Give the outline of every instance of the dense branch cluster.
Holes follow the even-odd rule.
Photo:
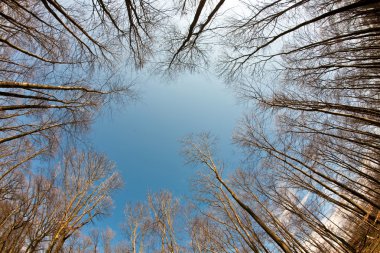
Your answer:
[[[219,213],[217,224],[234,234],[224,240],[236,240],[236,244],[226,246],[223,252],[237,251],[248,252],[361,252],[368,249],[368,245],[377,243],[379,232],[379,123],[379,2],[364,1],[277,1],[258,3],[245,3],[249,10],[241,16],[233,18],[227,27],[226,46],[230,48],[223,57],[220,71],[230,82],[237,82],[236,88],[241,96],[256,105],[254,112],[246,116],[242,121],[234,137],[237,144],[247,151],[252,161],[232,175],[227,184],[221,177],[222,166],[215,163],[207,145],[196,146],[198,161],[206,165],[215,177],[202,183],[208,187],[201,192],[213,193],[206,200],[211,209]],[[269,87],[259,85],[264,71],[274,74],[276,84]],[[202,136],[201,143],[207,138]],[[215,207],[215,203],[223,203]]]
[[[127,99],[132,95],[131,86],[127,81],[119,78],[115,74],[122,61],[128,60],[140,68],[149,56],[156,26],[164,19],[164,10],[157,9],[154,1],[78,1],[33,0],[29,1],[7,1],[0,2],[0,154],[1,158],[0,181],[0,252],[34,252],[42,250],[50,252],[61,252],[66,240],[99,215],[107,213],[110,202],[110,193],[120,186],[120,179],[113,166],[101,155],[91,152],[73,151],[76,140],[87,129],[97,113],[108,103],[118,98]],[[64,160],[64,166],[43,165],[46,158],[57,161],[57,156]]]
[[[254,111],[243,119],[233,139],[249,154],[252,161],[247,163],[226,181],[222,177],[223,165],[215,161],[206,137],[201,135],[200,140],[186,140],[191,152],[186,152],[190,159],[204,164],[211,172],[198,182],[203,202],[208,204],[210,209],[204,222],[213,228],[217,226],[225,234],[216,239],[211,236],[204,243],[205,251],[228,252],[362,252],[369,245],[378,243],[379,227],[379,114],[379,2],[360,0],[351,1],[240,1],[242,7],[224,20],[216,15],[211,24],[204,29],[201,16],[198,11],[204,7],[204,2],[200,0],[192,23],[197,24],[189,32],[173,56],[168,67],[175,69],[175,62],[181,66],[191,66],[193,59],[186,57],[200,51],[202,44],[196,41],[198,37],[215,37],[207,42],[219,45],[220,55],[217,64],[217,71],[234,86],[240,96],[255,105]],[[218,1],[209,13],[213,15],[223,1]],[[210,249],[210,239],[218,249]]]

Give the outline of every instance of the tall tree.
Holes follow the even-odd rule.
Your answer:
[[[13,252],[19,252],[23,250],[27,252],[34,252],[38,250],[43,250],[47,252],[60,252],[67,239],[77,232],[85,225],[92,221],[97,217],[107,214],[112,203],[110,195],[113,191],[119,188],[121,183],[119,175],[114,170],[113,163],[109,162],[104,156],[94,153],[83,153],[72,151],[66,155],[61,165],[56,167],[49,177],[37,174],[28,179],[23,176],[19,179],[20,184],[12,194],[5,195],[1,202],[2,211],[1,218],[2,225],[0,230],[1,238],[0,246],[2,251]]]

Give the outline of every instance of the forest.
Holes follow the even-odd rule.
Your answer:
[[[0,252],[12,253],[29,252],[67,253],[71,252],[138,253],[231,253],[293,253],[380,253],[380,1],[374,0],[53,0],[1,0],[0,9]],[[218,143],[213,132],[190,133],[181,140],[183,159],[198,170],[193,182],[192,198],[183,202],[171,191],[150,192],[145,199],[135,203],[125,203],[124,220],[119,226],[122,235],[116,237],[113,229],[93,229],[104,216],[112,216],[112,196],[115,191],[123,191],[123,179],[116,164],[105,154],[83,144],[90,128],[100,113],[112,111],[115,106],[126,107],[136,99],[139,83],[128,82],[123,76],[136,72],[147,71],[166,80],[175,80],[183,73],[213,72],[239,100],[249,104],[251,111],[241,115],[231,139],[243,158],[241,167],[230,168],[227,160],[217,154]]]

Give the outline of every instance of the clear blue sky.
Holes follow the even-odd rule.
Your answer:
[[[216,78],[192,74],[186,74],[169,83],[157,78],[149,78],[135,85],[139,93],[140,99],[134,103],[113,111],[111,115],[103,114],[92,127],[90,137],[95,149],[106,154],[112,160],[116,162],[117,168],[122,174],[125,184],[124,188],[114,195],[115,206],[112,217],[106,218],[96,224],[102,227],[109,226],[119,234],[118,227],[123,218],[123,209],[126,202],[144,201],[148,192],[155,192],[161,190],[169,190],[177,197],[185,196],[190,194],[189,180],[194,173],[193,166],[185,165],[184,159],[180,154],[181,145],[178,140],[189,134],[210,131],[219,138],[218,154],[232,164],[237,165],[239,160],[231,144],[231,136],[234,128],[246,106],[239,104],[231,89],[226,88],[224,84]]]

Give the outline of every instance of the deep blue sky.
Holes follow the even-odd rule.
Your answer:
[[[114,195],[115,206],[112,217],[106,218],[96,224],[103,226],[109,226],[119,234],[118,227],[123,218],[123,208],[126,202],[144,201],[148,192],[155,192],[161,190],[169,190],[177,197],[185,196],[190,194],[189,180],[194,173],[193,166],[185,165],[184,159],[180,154],[181,145],[178,140],[189,134],[209,131],[218,137],[218,154],[232,164],[237,164],[239,160],[231,144],[231,137],[233,130],[245,107],[238,103],[231,89],[226,88],[224,84],[216,78],[202,75],[186,74],[169,83],[159,78],[147,78],[136,85],[140,97],[138,101],[113,111],[112,114],[104,114],[98,118],[92,129],[90,137],[95,149],[106,154],[112,160],[116,162],[117,168],[122,174],[125,184],[124,188]]]

